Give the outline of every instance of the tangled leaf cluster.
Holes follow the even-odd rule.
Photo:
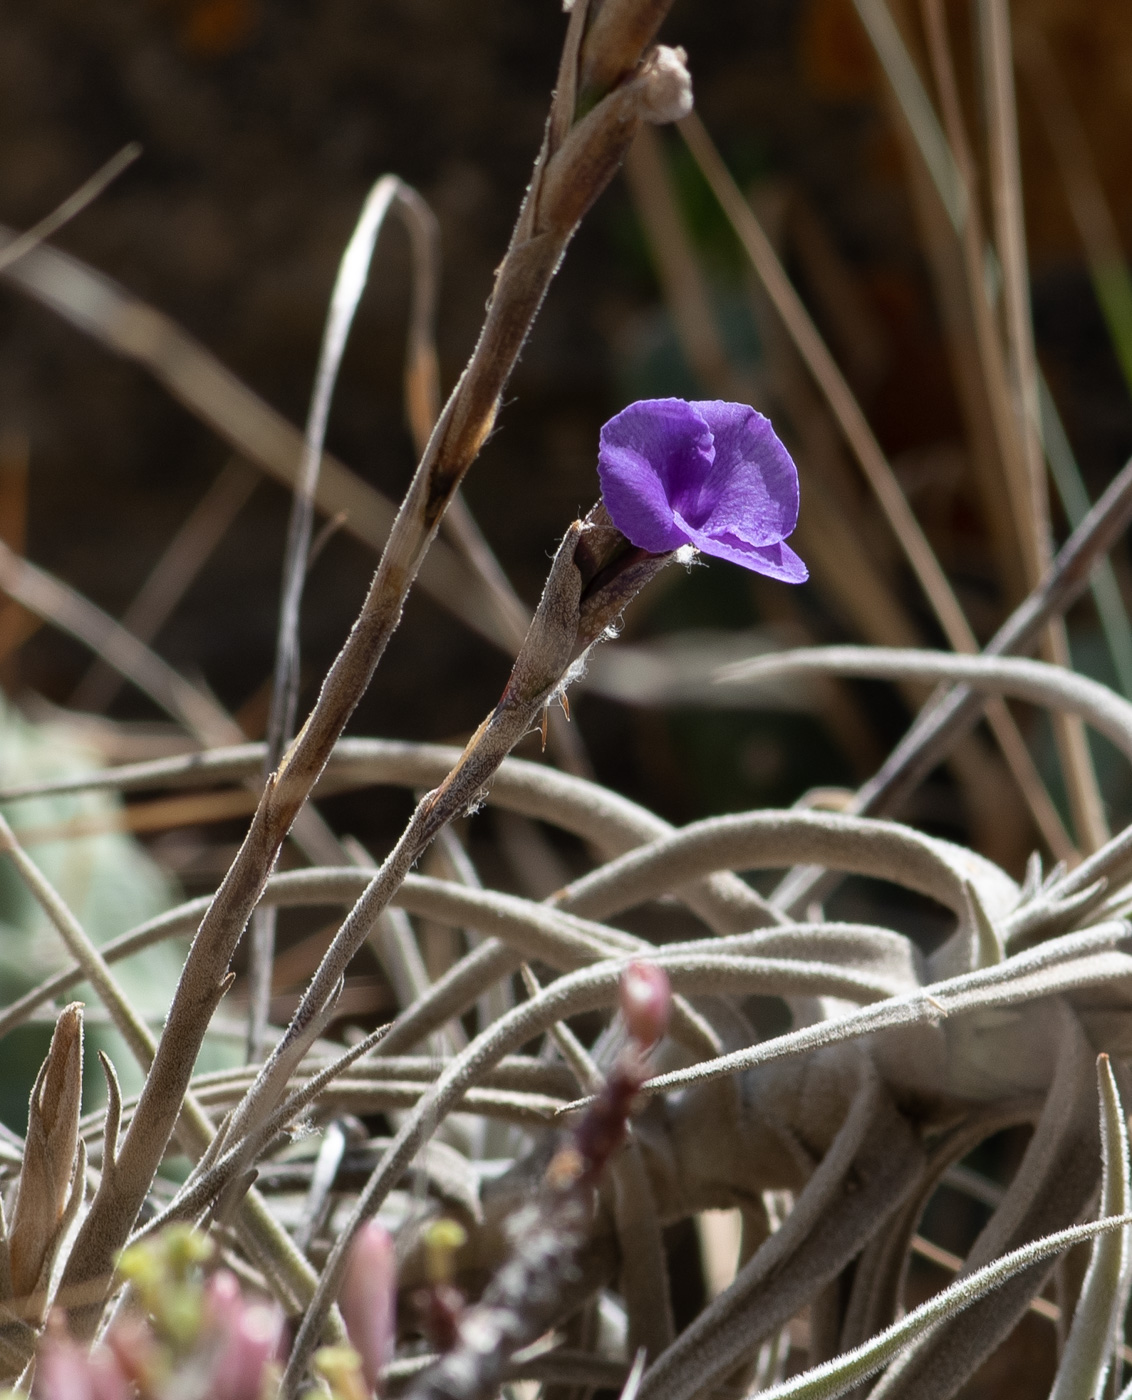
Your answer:
[[[1067,1248],[1091,1240],[1089,1272],[1060,1291],[1061,1352],[1053,1400],[1089,1400],[1123,1379],[1132,1211],[1126,1112],[1132,1039],[1132,828],[1069,867],[1032,858],[1023,883],[981,855],[893,819],[899,800],[987,715],[1051,846],[1063,835],[1003,696],[1023,697],[1055,716],[1075,797],[1087,808],[1091,770],[1072,740],[1087,721],[1132,758],[1132,703],[1062,667],[1023,658],[1043,640],[1056,654],[1064,616],[1132,518],[1130,463],[1054,555],[1048,530],[1028,556],[1030,591],[979,655],[962,611],[844,385],[805,327],[744,201],[734,221],[833,402],[946,635],[965,656],[843,648],[781,655],[704,679],[719,688],[801,673],[872,675],[940,686],[876,777],[832,811],[809,806],[717,816],[679,828],[591,780],[511,753],[534,729],[566,756],[576,742],[554,709],[631,601],[673,560],[699,550],[783,582],[802,582],[807,567],[786,541],[808,508],[792,460],[765,418],[744,404],[666,399],[631,404],[606,425],[596,455],[605,499],[566,530],[532,617],[484,554],[455,494],[494,423],[511,368],[577,225],[648,125],[680,119],[709,176],[718,160],[693,121],[686,54],[655,42],[665,0],[574,0],[544,139],[471,363],[441,410],[427,335],[430,295],[417,296],[410,336],[410,407],[421,456],[361,610],[304,723],[298,726],[298,623],[334,379],[382,219],[397,206],[421,249],[429,239],[418,195],[390,176],[376,185],[340,266],[304,439],[233,391],[211,417],[231,435],[231,397],[284,449],[294,489],[267,741],[246,745],[219,704],[75,592],[0,544],[0,585],[12,599],[97,649],[200,744],[190,755],[6,785],[4,805],[97,790],[118,794],[206,786],[253,816],[220,886],[99,943],[0,816],[0,852],[67,958],[0,1013],[0,1035],[41,1013],[56,1021],[22,1140],[0,1136],[11,1222],[0,1242],[0,1378],[45,1400],[411,1396],[416,1400],[490,1400],[517,1381],[538,1382],[545,1397],[613,1389],[627,1400],[687,1400],[713,1393],[832,1398],[872,1381],[871,1400],[952,1397],[1027,1313]],[[467,566],[514,661],[501,697],[462,749],[345,736],[449,509]],[[546,826],[580,840],[590,867],[543,899],[485,886],[451,824],[485,806],[508,812],[534,858],[547,856]],[[943,1181],[973,1193],[991,1209],[952,1286],[905,1314],[906,1277],[926,1205]],[[694,1318],[676,1316],[667,1228],[731,1211],[737,1256]],[[383,784],[417,794],[410,822],[380,862],[320,815],[321,796]],[[845,876],[864,876],[933,902],[944,932],[930,953],[875,907],[872,921],[834,918],[830,898]],[[276,910],[334,912],[299,1004],[271,1021]],[[136,1067],[137,1094],[102,1054],[106,1109],[82,1115],[82,1007],[61,999],[78,984],[89,986]],[[353,958],[372,952],[398,1005],[392,1021],[344,1046],[329,1035]],[[135,1006],[116,964],[188,934],[192,937],[160,1028]],[[247,947],[247,1062],[206,1070],[200,1051],[215,1049],[241,943]],[[192,401],[213,368],[200,348],[160,338],[129,349]],[[1010,1182],[981,1180],[963,1164],[977,1144],[1011,1127],[1030,1134]],[[454,956],[430,976],[413,919],[451,931]],[[15,267],[39,252],[40,228],[8,250]],[[277,869],[288,838],[308,864]],[[744,877],[784,870],[776,888]],[[803,1364],[795,1324],[809,1322]]]

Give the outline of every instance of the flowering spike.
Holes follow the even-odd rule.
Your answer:
[[[664,971],[651,963],[637,961],[630,964],[622,974],[620,981],[620,1009],[629,1033],[646,1050],[663,1036],[667,1027],[671,1003],[671,991],[668,977]]]
[[[375,1220],[369,1220],[359,1231],[351,1247],[339,1299],[339,1304],[350,1341],[360,1357],[365,1378],[371,1389],[375,1387],[382,1369],[392,1357],[395,1340],[396,1316],[396,1265],[393,1240],[386,1229]]]
[[[687,545],[785,582],[801,583],[809,576],[805,564],[784,542],[797,523],[799,497],[798,474],[791,458],[767,419],[748,406],[720,401],[693,402],[673,398],[636,401],[606,423],[601,432],[598,467],[605,506],[616,527],[637,547],[657,555]]]

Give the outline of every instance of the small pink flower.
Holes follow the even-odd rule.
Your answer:
[[[644,1048],[648,1048],[663,1036],[667,1027],[671,1004],[671,991],[668,977],[664,971],[651,963],[636,961],[627,966],[620,978],[620,1010],[630,1035]]]
[[[392,1358],[396,1333],[396,1295],[397,1285],[394,1243],[387,1230],[376,1221],[370,1220],[360,1229],[351,1247],[338,1301],[350,1341],[361,1358],[363,1372],[368,1385],[375,1389],[382,1369]]]
[[[228,1330],[232,1319],[243,1305],[243,1298],[239,1282],[234,1273],[227,1269],[217,1269],[207,1280],[204,1291],[204,1323],[207,1330],[221,1332]]]

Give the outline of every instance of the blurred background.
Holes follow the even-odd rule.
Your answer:
[[[294,424],[302,424],[335,266],[371,181],[391,170],[421,190],[440,222],[443,265],[437,338],[445,393],[469,354],[542,130],[564,22],[553,4],[336,0],[316,8],[277,0],[52,0],[0,11],[0,215],[14,229],[33,224],[124,142],[139,140],[143,156],[55,242],[173,319]],[[667,179],[657,191],[648,161],[615,182],[583,225],[537,322],[494,435],[468,479],[466,499],[521,598],[533,604],[562,528],[596,497],[595,450],[599,425],[634,396],[743,397],[774,411],[803,474],[803,527],[797,542],[815,577],[798,591],[762,583],[716,562],[663,582],[628,621],[628,641],[691,631],[939,644],[942,637],[858,471],[679,136],[663,130],[648,153]],[[688,49],[699,113],[766,228],[860,401],[978,635],[985,640],[1021,589],[989,517],[956,368],[963,351],[941,307],[939,271],[924,240],[926,199],[886,79],[850,0],[763,0],[758,4],[676,2],[662,36]],[[118,617],[225,467],[232,449],[147,374],[10,282],[0,288],[0,407],[3,538]],[[708,636],[707,656],[676,654],[644,704],[625,704],[626,676],[600,670],[574,714],[597,776],[678,821],[720,810],[790,802],[814,785],[853,783],[871,771],[908,719],[892,688],[856,685],[784,699],[778,709],[707,711],[691,694],[713,656],[743,655],[752,637]],[[1100,309],[1030,72],[1019,67],[1018,88],[1023,182],[1038,352],[1091,499],[1132,452],[1132,403]],[[288,497],[278,481],[234,469],[219,539],[154,639],[161,655],[212,691],[251,736],[264,724]],[[327,446],[363,480],[399,499],[415,461],[400,392],[409,279],[408,240],[393,220],[383,235],[335,396]],[[508,669],[505,654],[418,591],[353,731],[428,740],[466,736],[497,696]],[[1016,0],[1014,22],[1043,36],[1088,143],[1117,230],[1132,221],[1132,15],[1118,0],[1089,5]],[[375,553],[339,528],[312,569],[304,612],[303,665],[307,700],[355,616]],[[994,823],[972,812],[970,785],[945,772],[919,797],[915,819],[976,839],[1017,872],[1036,838],[987,744],[986,769],[1002,779]],[[91,661],[83,647],[46,626],[27,636],[10,613],[2,642],[4,690],[19,703],[69,704]],[[712,321],[699,327],[674,309],[665,216],[674,212]],[[969,6],[947,4],[955,63],[978,148],[977,67]],[[1089,604],[1073,620],[1074,652],[1083,669],[1112,680],[1112,665]],[[822,565],[830,545],[811,537],[836,526],[854,539],[870,577]],[[155,710],[127,686],[102,707],[116,721],[156,720]],[[930,88],[919,11],[910,3],[895,10]],[[1047,738],[1024,721],[1055,800],[1065,807]],[[1103,764],[1107,801],[1124,811],[1132,794],[1118,763]],[[348,818],[367,839],[377,818],[370,796]],[[185,832],[162,855],[191,867]]]
[[[263,736],[289,493],[169,390],[187,334],[293,425],[303,423],[336,265],[372,181],[393,171],[421,192],[439,221],[442,268],[436,341],[444,393],[465,365],[538,147],[565,23],[552,0],[325,0],[44,0],[0,6],[0,219],[12,231],[32,226],[125,142],[140,142],[142,157],[52,241],[83,265],[24,261],[0,272],[0,540],[116,617],[126,616],[156,567],[166,582],[146,626],[156,652],[226,709],[247,737]],[[843,640],[934,647],[948,644],[836,423],[680,134],[649,131],[576,237],[513,377],[497,429],[467,479],[466,501],[509,580],[531,607],[563,529],[595,500],[599,426],[634,397],[742,398],[769,412],[799,461],[803,514],[795,542],[813,578],[792,590],[715,562],[669,572],[638,602],[571,701],[575,737],[565,761],[680,823],[712,813],[807,800],[830,806],[877,768],[923,695],[868,683],[801,684],[723,698],[709,680],[715,666],[782,645]],[[869,422],[981,643],[1025,593],[1028,581],[997,467],[961,252],[892,66],[883,66],[851,0],[676,0],[661,37],[687,48],[699,112]],[[1057,540],[1132,453],[1132,297],[1121,250],[1132,236],[1132,11],[1123,0],[1014,0],[1017,112],[1028,268]],[[82,797],[9,807],[24,838],[97,937],[118,933],[179,897],[214,889],[243,831],[242,808],[129,807],[125,822],[109,798]],[[186,735],[131,686],[115,686],[76,639],[9,601],[0,604],[3,783],[186,750]],[[461,743],[496,701],[510,666],[497,632],[458,592],[417,589],[351,733]],[[392,219],[383,233],[336,391],[326,446],[362,482],[397,501],[416,461],[401,390],[412,265],[404,228]],[[1038,829],[986,730],[922,787],[903,815],[928,830],[973,844],[1019,877],[1031,849],[1055,858],[1089,846],[1067,796],[1047,722],[1021,705],[1013,710],[1062,829]],[[366,495],[321,538],[303,609],[303,703],[308,703],[361,603],[384,525]],[[904,49],[931,103],[944,107],[929,20],[943,16],[985,224],[994,226],[992,142],[976,17],[966,0],[891,6]],[[488,816],[463,833],[487,879],[542,896],[584,863],[582,847]],[[1087,597],[1068,620],[1073,663],[1126,693],[1132,683],[1128,556],[1120,547],[1102,606]],[[7,875],[1,888],[5,1000],[59,957]],[[409,812],[409,794],[373,789],[322,803],[328,821],[380,856]],[[1105,819],[1115,829],[1132,819],[1132,782],[1112,749],[1093,743]],[[160,1011],[180,955],[171,946],[137,971],[132,992]],[[931,1226],[942,1244],[964,1249],[981,1207],[969,1198]],[[372,974],[351,1005],[364,1025],[389,1009],[388,989]],[[22,1129],[28,1083],[6,1072],[0,1112]],[[928,943],[937,931],[926,908],[892,916]],[[878,892],[849,881],[839,909],[870,909]],[[1008,1364],[1047,1366],[1051,1330]],[[297,918],[280,926],[283,947],[301,947],[312,926]],[[1002,1175],[1021,1144],[999,1144],[982,1165]],[[29,1079],[48,1031],[26,1028]]]

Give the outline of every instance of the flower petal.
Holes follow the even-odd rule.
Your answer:
[[[712,535],[731,534],[751,545],[770,545],[787,537],[796,526],[799,503],[798,475],[791,457],[774,432],[769,420],[748,406],[720,401],[703,401],[693,405],[707,423],[714,437],[715,459],[701,486],[696,508],[680,510],[684,517]]]
[[[677,514],[677,519],[685,531],[690,542],[703,553],[721,558],[763,575],[790,583],[803,583],[809,578],[808,570],[801,558],[782,541],[767,545],[754,545],[729,532],[710,534],[689,525]]]
[[[694,491],[712,464],[712,435],[706,422],[693,406],[680,398],[638,401],[607,422],[601,431],[598,466],[603,501],[616,527],[637,547],[656,553],[668,551],[687,541],[674,519],[673,502]]]

